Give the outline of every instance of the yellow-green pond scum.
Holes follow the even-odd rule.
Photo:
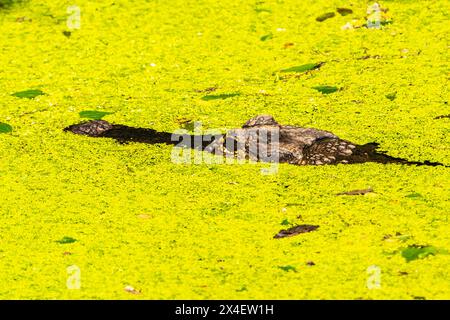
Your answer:
[[[327,166],[280,165],[276,174],[260,174],[267,164],[178,164],[171,161],[172,145],[120,144],[111,139],[96,139],[63,132],[64,128],[101,112],[105,121],[172,132],[198,120],[204,129],[236,128],[256,114],[272,114],[280,123],[324,129],[356,143],[378,142],[389,155],[415,161],[433,161],[450,165],[450,110],[448,106],[449,46],[448,1],[383,1],[380,28],[365,25],[369,1],[301,1],[289,0],[243,1],[181,0],[159,1],[36,1],[1,1],[0,14],[0,299],[450,299],[450,169],[445,167],[368,164]],[[303,224],[320,226],[316,230],[287,238],[273,239],[280,230]],[[372,188],[366,195],[335,195],[344,191]]]

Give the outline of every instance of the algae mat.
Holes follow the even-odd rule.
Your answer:
[[[110,139],[94,139],[63,132],[63,128],[87,118],[102,118],[110,122],[171,132],[199,121],[205,129],[238,127],[255,114],[271,114],[281,123],[325,129],[356,143],[378,142],[390,155],[414,161],[435,161],[449,165],[450,127],[448,100],[448,1],[384,1],[380,28],[362,26],[369,2],[362,1],[99,1],[95,3],[80,1],[5,1],[0,10],[0,298],[8,299],[446,299],[450,298],[450,172],[448,168],[373,164],[304,167],[281,164],[275,174],[260,174],[265,164],[179,164],[171,162],[171,145],[118,144]],[[288,238],[273,238],[281,230],[305,224],[320,227]],[[344,192],[371,188],[373,192],[357,195],[336,195]]]

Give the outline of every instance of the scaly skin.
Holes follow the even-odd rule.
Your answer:
[[[241,128],[229,130],[226,134],[215,136],[203,136],[199,139],[191,135],[178,135],[165,132],[158,132],[152,129],[136,128],[120,125],[115,125],[103,120],[95,120],[70,126],[64,129],[77,134],[95,137],[106,137],[113,138],[122,143],[132,142],[151,143],[163,143],[190,147],[221,155],[249,159],[256,161],[288,163],[298,165],[350,164],[357,163],[374,162],[386,164],[391,163],[414,165],[438,166],[443,164],[428,162],[415,162],[389,156],[382,152],[376,151],[378,144],[372,143],[358,145],[342,139],[330,132],[312,128],[304,128],[278,124],[271,115],[259,115],[247,121]],[[193,141],[203,141],[200,146],[195,145]]]

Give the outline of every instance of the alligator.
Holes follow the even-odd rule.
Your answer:
[[[373,142],[360,145],[343,139],[328,131],[280,124],[270,115],[259,115],[250,119],[240,128],[229,130],[225,134],[197,136],[185,133],[181,134],[157,131],[149,128],[138,128],[122,125],[112,124],[104,120],[93,120],[69,126],[63,130],[77,134],[93,137],[113,138],[122,143],[136,142],[152,144],[162,143],[184,147],[188,147],[220,155],[238,157],[257,161],[285,163],[297,165],[321,165],[354,164],[372,162],[386,164],[391,163],[422,166],[444,166],[440,163],[427,161],[418,162],[390,156],[383,151],[378,150],[379,144]]]

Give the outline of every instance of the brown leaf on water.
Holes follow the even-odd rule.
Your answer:
[[[215,87],[207,87],[209,88],[194,90],[198,93],[207,93],[216,91],[219,88]]]
[[[382,57],[379,55],[367,55],[357,58],[359,60],[376,59],[380,59]]]
[[[192,122],[193,120],[188,118],[182,117],[180,118],[175,119],[175,122],[180,125],[182,125],[187,124]]]
[[[321,22],[325,21],[326,20],[335,16],[335,13],[333,12],[328,12],[326,13],[325,13],[321,15],[316,18],[316,21]]]
[[[353,11],[351,9],[347,8],[337,8],[337,11],[340,15],[345,16],[353,13]]]
[[[293,227],[286,230],[282,230],[278,232],[279,233],[274,236],[275,239],[281,238],[294,236],[299,234],[306,233],[307,233],[315,230],[320,227],[316,225],[300,225]]]
[[[369,189],[354,190],[345,192],[337,193],[336,195],[340,196],[341,195],[363,195],[365,194],[374,192],[372,188],[367,188]]]
[[[124,287],[124,290],[129,293],[137,295],[141,293],[139,290],[137,290],[131,286],[129,285],[128,285]]]

